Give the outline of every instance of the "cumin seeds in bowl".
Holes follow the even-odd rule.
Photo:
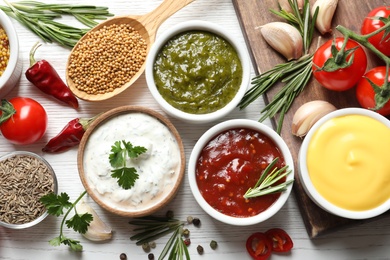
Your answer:
[[[42,221],[47,215],[47,211],[43,204],[39,201],[42,196],[51,193],[57,193],[57,180],[54,172],[52,168],[46,160],[36,154],[29,152],[20,151],[10,153],[0,158],[0,225],[10,228],[19,229],[30,227]]]

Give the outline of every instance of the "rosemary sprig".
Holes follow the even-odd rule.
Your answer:
[[[129,220],[129,224],[140,226],[133,231],[139,231],[138,233],[130,237],[130,240],[137,241],[135,245],[142,245],[146,243],[151,242],[159,238],[168,234],[172,233],[171,237],[170,237],[160,255],[158,259],[161,260],[169,254],[168,259],[172,260],[179,259],[184,259],[183,257],[185,254],[187,260],[191,259],[187,248],[182,237],[183,235],[183,227],[185,224],[185,222],[173,218],[167,217],[161,217],[147,216],[140,218],[136,218],[130,221]]]
[[[37,35],[44,41],[49,43],[56,42],[63,46],[69,47],[73,47],[81,37],[93,27],[99,23],[95,20],[103,20],[114,15],[109,12],[107,7],[94,6],[90,5],[51,4],[47,4],[36,1],[20,1],[12,3],[5,0],[4,1],[8,6],[0,6],[0,9],[4,11],[9,16],[13,18]],[[62,15],[71,15],[88,28],[78,28],[54,21],[54,19],[62,17]]]
[[[253,188],[249,188],[245,194],[244,193],[244,198],[250,198],[262,196],[269,194],[277,193],[285,191],[287,188],[287,186],[294,182],[294,179],[289,180],[274,186],[273,185],[286,176],[292,172],[292,171],[288,169],[288,166],[285,166],[279,169],[276,167],[274,167],[278,160],[276,157],[266,168],[262,173],[259,179]]]
[[[267,118],[275,117],[279,112],[279,119],[276,125],[276,131],[280,134],[282,127],[284,118],[296,97],[303,91],[312,74],[311,68],[313,55],[309,53],[309,48],[312,41],[318,9],[316,11],[312,18],[310,15],[310,5],[308,0],[305,0],[303,13],[299,12],[298,4],[296,0],[288,0],[293,10],[293,14],[288,14],[284,11],[271,11],[275,14],[285,19],[299,29],[302,35],[304,43],[304,55],[300,59],[278,64],[271,69],[253,78],[251,82],[252,86],[246,93],[238,105],[239,109],[244,109],[259,97],[268,91],[278,83],[285,84],[275,95],[272,99],[261,112],[262,115],[259,121],[263,121]]]

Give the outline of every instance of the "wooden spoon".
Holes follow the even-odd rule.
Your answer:
[[[128,24],[136,30],[142,37],[145,41],[147,45],[146,53],[148,54],[152,44],[154,43],[157,31],[160,25],[170,16],[195,0],[164,0],[156,9],[144,15],[130,16],[117,16],[107,20],[94,27],[91,31],[84,35],[74,47],[72,51],[83,41],[88,39],[90,32],[98,30],[105,26],[109,26],[113,24]],[[68,61],[66,71],[66,80],[70,89],[78,98],[89,101],[99,101],[108,99],[124,91],[134,83],[145,70],[145,62],[137,73],[132,77],[130,81],[125,84],[121,87],[114,90],[114,91],[103,94],[89,94],[76,88],[74,83],[68,74],[69,60]]]

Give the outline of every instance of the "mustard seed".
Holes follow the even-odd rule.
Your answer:
[[[83,91],[89,94],[102,94],[110,92],[122,86],[132,78],[139,70],[145,61],[146,55],[147,44],[140,34],[129,25],[123,24],[113,24],[109,26],[105,26],[98,30],[90,33],[87,40],[81,41],[74,49],[69,59],[68,75],[75,85],[78,90]]]

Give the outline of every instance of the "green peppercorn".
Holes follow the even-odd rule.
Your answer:
[[[190,235],[190,231],[188,229],[184,229],[183,231],[183,235],[184,237],[188,237]]]
[[[202,246],[200,245],[198,245],[197,247],[197,251],[201,256],[204,252],[204,250]]]
[[[121,253],[120,256],[120,260],[126,260],[127,259],[127,255],[125,253]]]
[[[145,252],[149,252],[150,251],[150,247],[149,243],[146,243],[142,244],[142,247]]]
[[[193,217],[192,216],[188,216],[187,219],[188,224],[192,224],[193,222]]]
[[[150,248],[154,249],[155,247],[156,249],[156,244],[153,240],[152,242],[149,242]]]
[[[216,249],[218,245],[216,241],[212,240],[210,243],[210,245],[211,249],[215,250]]]

